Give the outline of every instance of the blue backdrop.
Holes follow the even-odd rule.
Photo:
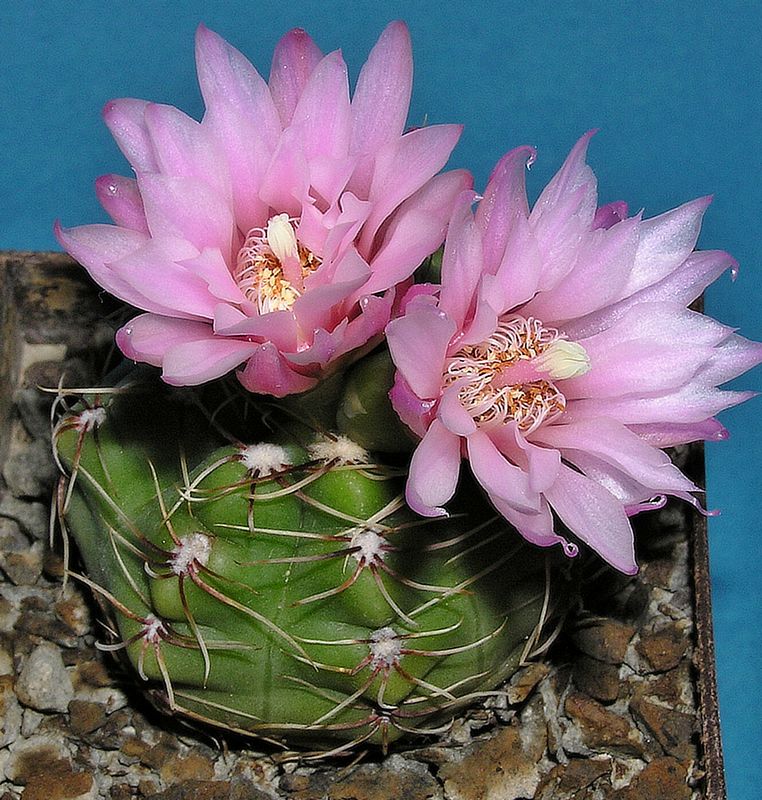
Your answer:
[[[762,239],[759,220],[762,216],[762,113],[759,87],[762,17],[757,4],[732,0],[713,2],[452,2],[446,0],[281,2],[56,2],[8,3],[0,23],[4,53],[0,87],[4,119],[0,135],[4,182],[0,196],[0,248],[32,250],[56,248],[50,225],[57,216],[67,225],[104,220],[91,185],[97,174],[128,169],[99,118],[105,100],[126,95],[171,103],[198,117],[203,110],[194,77],[193,34],[200,20],[243,50],[266,76],[275,40],[291,26],[307,27],[324,51],[341,47],[354,76],[381,29],[392,18],[406,18],[413,34],[416,74],[410,122],[464,122],[467,127],[451,163],[472,169],[480,188],[499,155],[518,144],[536,144],[540,154],[528,181],[536,194],[580,134],[599,126],[589,157],[599,177],[602,202],[623,199],[652,216],[695,196],[714,193],[699,246],[730,250],[741,262],[741,275],[734,285],[727,276],[708,292],[708,311],[753,338],[762,339]],[[758,797],[758,748],[762,727],[756,706],[761,676],[762,629],[755,616],[760,612],[762,540],[758,537],[762,482],[762,400],[724,414],[734,438],[708,447],[709,505],[724,511],[710,526],[721,702],[730,800]],[[735,383],[762,390],[762,370]]]

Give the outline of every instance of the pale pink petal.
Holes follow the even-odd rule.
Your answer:
[[[251,346],[256,348],[248,360],[244,369],[238,373],[238,377],[243,386],[250,391],[257,393],[272,395],[276,397],[283,397],[290,394],[307,391],[317,385],[317,379],[303,375],[292,369],[273,343],[267,343]]]
[[[407,502],[411,509],[423,516],[443,516],[447,513],[443,507],[454,495],[458,480],[460,468],[460,438],[446,430],[439,420],[434,420],[413,454],[410,465],[406,493]]]
[[[502,261],[495,276],[502,288],[502,307],[500,313],[510,310],[531,299],[537,291],[542,273],[542,255],[535,236],[528,221],[522,215],[517,215],[509,238],[506,244]]]
[[[729,432],[718,420],[711,418],[697,423],[660,423],[633,425],[627,426],[635,433],[646,442],[656,447],[664,448],[696,441],[723,441],[729,437]]]
[[[142,174],[137,180],[144,203],[146,218],[153,237],[167,236],[183,238],[195,245],[200,252],[204,247],[217,248],[224,254],[230,254],[234,227],[230,205],[209,187],[196,179],[179,177],[166,177],[154,174]]]
[[[730,255],[722,251],[693,252],[680,267],[665,278],[625,299],[583,317],[564,324],[564,329],[571,338],[578,339],[586,337],[610,327],[628,311],[641,303],[660,302],[667,301],[684,307],[697,299],[704,290],[727,270],[735,274],[738,264]]]
[[[640,221],[637,216],[620,223],[609,229],[600,228],[594,231],[580,243],[580,252],[575,269],[560,280],[558,284],[547,292],[541,292],[525,306],[525,312],[544,320],[548,324],[555,324],[579,317],[606,306],[619,297],[631,271],[640,236]]]
[[[57,239],[64,249],[84,267],[95,281],[112,294],[122,300],[144,310],[172,315],[185,316],[181,314],[175,314],[172,308],[162,303],[151,301],[137,288],[112,270],[110,265],[143,246],[149,239],[143,234],[137,231],[110,225],[91,225],[65,229],[57,222],[53,230]]]
[[[660,342],[656,340],[636,340],[612,345],[606,349],[596,349],[595,353],[588,352],[592,366],[587,374],[563,381],[560,386],[567,400],[582,398],[613,398],[629,394],[661,393],[682,387],[695,376],[700,368],[711,356],[712,348],[689,342]]]
[[[561,462],[560,455],[556,449],[540,446],[532,441],[528,441],[524,434],[514,422],[497,426],[489,431],[489,435],[500,451],[514,463],[527,473],[531,491],[542,492],[554,482]]]
[[[638,570],[634,552],[633,533],[622,503],[607,490],[594,481],[563,465],[555,482],[545,493],[553,509],[573,533],[601,555],[603,559],[625,574],[636,574]]]
[[[720,385],[729,381],[762,363],[762,344],[750,341],[736,334],[730,336],[717,347],[697,375],[697,380],[707,385]]]
[[[147,171],[156,171],[157,165],[153,149],[145,122],[144,114],[148,103],[142,100],[129,98],[110,100],[104,107],[102,113],[105,122],[120,149],[137,173]]]
[[[222,197],[230,197],[230,177],[226,163],[210,138],[206,128],[173,106],[151,103],[145,109],[145,122],[154,150],[158,171],[165,176],[195,178],[205,183]]]
[[[611,417],[627,425],[662,423],[696,423],[715,416],[721,411],[743,402],[756,396],[756,392],[726,391],[711,387],[698,386],[691,383],[675,391],[662,395],[641,397],[636,395],[614,398],[599,398],[570,401],[565,412],[565,419],[572,420],[594,417]]]
[[[215,33],[200,24],[196,37],[196,62],[200,87],[208,115],[221,119],[228,117],[229,111],[234,110],[237,116],[246,118],[255,124],[258,136],[272,151],[281,132],[280,120],[268,86],[248,60],[236,49]],[[234,133],[229,128],[225,133]]]
[[[555,532],[552,514],[548,502],[543,498],[541,502],[539,512],[524,513],[495,497],[489,498],[498,512],[510,523],[515,527],[524,539],[538,546],[547,547],[559,544],[567,545],[566,540]]]
[[[308,34],[303,29],[294,29],[281,38],[275,49],[269,79],[270,91],[284,128],[290,124],[299,99],[313,71],[322,58],[322,53]]]
[[[247,300],[233,278],[229,268],[218,248],[204,248],[200,255],[187,259],[182,260],[181,264],[185,269],[205,282],[211,295],[221,300],[236,304],[243,304]]]
[[[271,207],[298,218],[301,213],[303,203],[308,201],[310,181],[309,166],[301,141],[301,130],[290,126],[282,135],[275,153],[262,179],[259,189],[259,198]]]
[[[389,24],[378,39],[360,73],[352,100],[352,113],[353,121],[351,150],[355,153],[373,153],[385,143],[401,135],[405,127],[412,88],[413,61],[409,30],[404,22],[396,21]]]
[[[422,400],[410,388],[401,373],[396,371],[394,383],[389,393],[389,397],[395,410],[404,424],[420,439],[424,436],[430,425],[433,418],[433,411],[436,401],[432,400]]]
[[[597,184],[594,174],[585,161],[588,145],[594,130],[583,136],[573,148],[562,167],[543,191],[532,209],[529,219],[539,248],[543,255],[542,272],[539,283],[540,289],[545,290],[552,288],[575,267],[578,260],[580,239],[590,232],[597,205]]]
[[[294,313],[287,311],[274,311],[265,315],[247,316],[225,304],[221,304],[215,308],[214,317],[214,330],[217,335],[226,336],[252,338],[258,342],[271,341],[281,350],[288,351],[295,349],[298,344],[299,335]]]
[[[628,210],[628,204],[624,201],[616,201],[597,208],[592,227],[596,229],[601,228],[607,229],[627,218]]]
[[[291,125],[300,127],[302,146],[309,159],[320,154],[342,159],[348,155],[351,130],[351,116],[347,70],[341,54],[337,51],[326,56],[316,65],[305,85],[294,112]]]
[[[442,288],[440,292],[440,308],[457,324],[458,328],[462,328],[471,310],[481,271],[483,255],[480,232],[476,225],[471,208],[474,197],[473,192],[467,190],[459,197],[448,227],[450,234],[446,240],[442,261]]]
[[[178,262],[198,256],[198,251],[189,243],[181,239],[164,237],[151,239],[139,248],[111,263],[112,271],[123,279],[138,287],[149,300],[160,305],[171,299],[173,308],[179,313],[170,316],[189,315],[211,319],[219,299],[210,292],[207,282],[182,266]]]
[[[437,408],[437,416],[449,431],[460,436],[468,436],[474,433],[477,429],[476,423],[469,413],[465,410],[459,398],[460,382],[457,381],[444,389]]]
[[[96,193],[99,201],[104,209],[118,226],[129,228],[144,234],[149,234],[142,202],[135,179],[110,174],[99,177],[96,181]]]
[[[398,208],[384,232],[384,238],[373,260],[373,274],[365,288],[366,292],[381,291],[407,278],[416,267],[442,243],[457,197],[463,192],[471,189],[472,181],[471,174],[463,170],[456,170],[436,176]]]
[[[531,147],[524,146],[515,149],[506,154],[498,163],[493,171],[475,216],[477,226],[481,232],[483,250],[484,270],[487,274],[495,274],[504,256],[506,244],[511,234],[517,215],[527,219],[529,214],[525,179],[527,168],[535,159],[536,151]]]
[[[697,241],[704,212],[711,201],[711,197],[703,197],[685,204],[660,216],[642,221],[640,229],[640,241],[635,258],[632,272],[627,283],[621,293],[621,297],[626,297],[643,288],[652,285],[671,273],[683,264],[693,250]]]
[[[318,364],[322,367],[327,366],[328,360],[337,359],[358,349],[372,346],[380,340],[382,332],[389,320],[394,294],[390,292],[383,296],[370,296],[361,298],[359,305],[361,313],[350,321],[345,317],[331,332],[321,329],[315,330],[313,334],[313,345],[295,353],[289,352],[284,354],[289,363],[299,365]]]
[[[116,343],[127,358],[158,367],[162,366],[165,354],[171,348],[184,343],[209,339],[211,334],[211,327],[206,323],[183,319],[171,318],[154,314],[143,314],[134,318],[116,332]]]
[[[415,310],[411,310],[403,317],[391,321],[386,329],[387,340],[392,359],[413,391],[422,399],[438,397],[441,386],[445,355],[451,338],[457,329],[455,323],[435,307],[416,304]]]
[[[524,513],[540,511],[540,494],[530,489],[528,474],[506,459],[486,432],[479,430],[467,437],[466,443],[470,465],[475,477],[490,496],[510,505],[514,508]]]
[[[259,345],[250,342],[213,336],[210,329],[209,338],[177,344],[165,351],[162,366],[162,379],[169,384],[177,386],[197,385],[223,376],[255,353]]]
[[[577,451],[592,454],[621,470],[639,483],[659,493],[691,492],[698,491],[697,487],[681,473],[664,452],[648,444],[622,424],[610,419],[598,418],[563,424],[541,426],[534,434],[534,439],[551,447],[559,449],[565,457],[573,461],[573,452]]]
[[[268,205],[258,197],[259,186],[276,146],[281,130],[280,120],[268,87],[246,59],[216,34],[200,25],[197,33],[196,58],[199,81],[206,106],[203,127],[208,129],[226,158],[229,168],[236,219],[242,231],[246,232],[252,228],[264,226],[267,219]]]
[[[414,130],[387,144],[378,152],[369,197],[373,204],[373,210],[363,230],[359,248],[361,253],[367,257],[380,226],[396,207],[409,197],[444,167],[461,134],[462,126],[454,125],[435,125]]]

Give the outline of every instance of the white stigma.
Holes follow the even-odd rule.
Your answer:
[[[193,533],[181,539],[173,550],[168,562],[171,569],[176,575],[183,575],[188,573],[191,565],[196,564],[203,566],[207,565],[211,550],[211,543],[209,537],[200,533]]]
[[[287,214],[283,213],[269,218],[266,231],[266,240],[272,252],[281,264],[289,260],[299,257],[296,234]]]
[[[535,363],[538,370],[548,373],[549,377],[554,380],[565,380],[583,375],[590,370],[591,364],[589,356],[583,346],[576,342],[559,339],[550,344],[536,359]]]
[[[374,669],[385,668],[387,669],[399,663],[401,654],[402,646],[401,641],[396,632],[391,627],[384,627],[373,632],[370,637],[369,648],[371,656],[371,667]]]
[[[313,459],[328,462],[335,462],[339,465],[358,464],[366,464],[370,462],[369,452],[345,435],[340,435],[333,439],[327,437],[309,446],[309,454]]]
[[[100,406],[90,409],[86,409],[81,412],[77,418],[76,429],[82,432],[89,432],[103,424],[106,418],[106,409]]]
[[[385,543],[385,539],[373,530],[365,529],[359,529],[352,537],[350,541],[350,547],[359,549],[353,554],[355,559],[359,562],[372,563],[383,559],[383,547]]]
[[[278,472],[294,464],[288,452],[284,447],[270,443],[260,443],[244,447],[240,452],[241,461],[252,474],[256,474],[261,477],[266,477],[275,472]]]

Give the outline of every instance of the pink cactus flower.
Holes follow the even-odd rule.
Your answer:
[[[323,376],[377,341],[389,319],[395,289],[441,243],[454,202],[472,183],[467,171],[440,173],[461,133],[459,125],[433,125],[404,133],[412,82],[412,57],[408,29],[396,21],[386,28],[369,56],[350,100],[346,66],[339,51],[324,56],[304,30],[290,31],[277,45],[268,84],[239,52],[202,25],[197,32],[197,71],[206,111],[200,124],[173,107],[131,99],[114,100],[103,109],[106,123],[136,173],[136,180],[107,174],[95,183],[99,199],[116,224],[55,229],[59,242],[108,292],[144,311],[117,332],[117,342],[128,358],[162,367],[164,380],[173,385],[200,384],[241,366],[237,376],[249,391],[280,396],[309,390]]]
[[[629,515],[663,504],[666,494],[693,501],[698,489],[659,448],[697,440],[725,439],[727,433],[714,415],[750,397],[749,393],[719,390],[718,386],[762,361],[762,345],[747,341],[714,320],[687,308],[711,282],[736,263],[723,251],[693,251],[709,197],[696,200],[654,218],[628,217],[623,202],[597,208],[596,178],[585,160],[589,134],[581,139],[530,211],[523,176],[535,155],[530,147],[515,149],[499,162],[473,214],[474,193],[464,193],[449,223],[440,286],[416,286],[405,296],[402,315],[387,326],[388,344],[398,372],[391,398],[403,422],[422,439],[413,454],[407,488],[407,503],[421,515],[440,516],[455,490],[463,457],[496,508],[527,540],[546,547],[559,542],[571,556],[578,548],[559,531],[559,522],[616,568],[631,575],[637,571]]]

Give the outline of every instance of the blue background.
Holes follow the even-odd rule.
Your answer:
[[[708,292],[708,311],[752,338],[762,339],[762,188],[761,10],[754,2],[445,2],[303,2],[67,3],[50,1],[7,4],[1,23],[3,50],[0,89],[4,119],[0,135],[4,184],[0,193],[0,248],[32,250],[57,248],[50,229],[54,217],[69,225],[104,220],[91,186],[96,175],[128,169],[100,120],[100,107],[111,97],[133,96],[175,104],[198,118],[203,110],[194,77],[193,34],[200,20],[243,50],[266,77],[273,46],[281,34],[294,25],[307,28],[325,52],[341,47],[354,77],[383,26],[394,17],[406,19],[412,31],[417,76],[409,122],[464,122],[467,127],[451,163],[472,169],[480,189],[501,153],[519,144],[536,144],[540,155],[528,179],[535,196],[582,132],[599,126],[589,157],[599,177],[601,202],[623,199],[652,216],[695,196],[714,193],[699,246],[730,250],[742,264],[736,284],[726,275]],[[730,800],[759,797],[758,754],[762,728],[758,706],[762,646],[759,518],[762,460],[761,399],[724,414],[723,421],[735,433],[729,442],[708,445],[709,505],[724,511],[710,526],[720,693]],[[736,382],[737,386],[762,390],[762,369]]]

